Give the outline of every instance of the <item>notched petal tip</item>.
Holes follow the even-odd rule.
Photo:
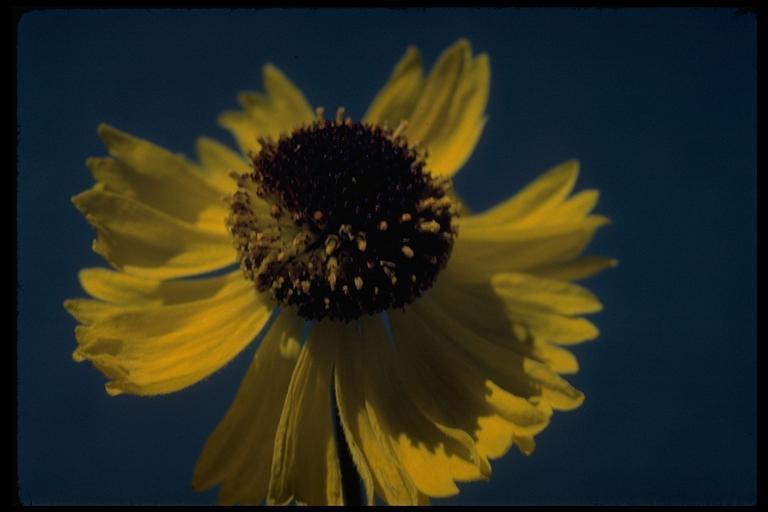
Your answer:
[[[85,214],[86,212],[84,206],[84,197],[88,191],[84,191],[70,197],[70,201],[81,213]]]
[[[557,174],[561,173],[568,178],[565,179],[569,180],[577,181],[580,171],[580,161],[574,158],[566,161],[557,166],[551,171],[553,174]]]
[[[567,395],[567,400],[560,399],[555,401],[550,399],[550,402],[553,408],[560,411],[569,411],[577,409],[584,403],[585,397],[584,393],[570,386]]]
[[[555,342],[563,345],[578,344],[583,342],[594,341],[600,337],[600,331],[593,323],[586,319],[581,317],[573,317],[579,319],[583,329],[580,336],[578,336],[571,338],[564,338],[560,340],[555,340]]]
[[[608,217],[599,214],[597,215],[590,215],[586,218],[590,220],[594,223],[595,229],[601,227],[606,226],[612,224],[612,220]]]
[[[471,43],[467,37],[462,36],[451,45],[448,49],[448,51],[461,49],[467,51],[471,52]]]
[[[533,437],[524,436],[514,436],[514,443],[518,448],[522,454],[526,456],[530,456],[535,450],[536,445]]]
[[[97,129],[97,133],[99,137],[102,141],[104,145],[108,148],[116,142],[118,138],[124,138],[130,136],[126,133],[106,123],[103,122],[98,125]]]
[[[90,156],[90,157],[86,158],[84,163],[87,168],[92,172],[98,167],[99,163],[103,161],[103,158]]]
[[[77,306],[77,299],[67,299],[62,302],[63,306],[67,311],[69,313],[74,316],[74,311],[76,310]]]
[[[111,258],[110,260],[109,252],[104,243],[98,238],[92,241],[91,248],[93,252],[103,257],[109,264],[118,269],[122,269],[122,266],[118,265]],[[102,236],[101,231],[98,236]]]
[[[277,66],[270,62],[266,62],[262,67],[262,72],[263,80],[266,81],[269,76],[282,75],[282,73]]]
[[[411,45],[408,45],[404,53],[404,57],[408,57],[410,59],[421,59],[421,55],[419,50],[417,46],[413,44],[409,44]]]
[[[97,135],[101,138],[103,133],[104,133],[113,128],[112,126],[105,122],[100,122],[97,126]]]
[[[105,390],[109,396],[116,396],[124,393],[122,386],[114,381],[109,382],[105,383]]]
[[[420,50],[414,45],[409,45],[393,71],[391,78],[401,77],[406,72],[413,69],[418,70],[420,74],[422,67],[422,58]]]

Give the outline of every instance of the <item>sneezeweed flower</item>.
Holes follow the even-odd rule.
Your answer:
[[[225,366],[263,330],[273,309],[280,311],[259,346],[232,405],[207,442],[194,470],[193,487],[204,490],[218,484],[221,503],[345,503],[340,458],[348,449],[370,504],[377,496],[388,504],[418,503],[458,493],[456,483],[489,478],[492,461],[516,445],[524,455],[534,451],[534,436],[547,426],[553,411],[578,408],[584,396],[559,376],[577,371],[576,359],[564,346],[595,338],[599,331],[581,315],[602,309],[589,290],[572,283],[614,264],[611,259],[579,256],[605,218],[591,213],[599,194],[591,189],[571,196],[579,168],[573,160],[552,169],[510,199],[485,212],[470,215],[451,187],[451,176],[467,161],[484,127],[490,77],[488,56],[472,54],[468,41],[461,40],[446,50],[425,79],[417,49],[409,48],[363,118],[355,123],[340,110],[332,120],[312,109],[300,91],[274,66],[264,66],[265,94],[241,93],[242,111],[223,113],[219,122],[236,136],[242,155],[206,137],[198,141],[198,164],[104,124],[98,130],[111,156],[86,161],[97,185],[72,199],[99,234],[92,247],[116,269],[88,268],[78,274],[89,299],[68,300],[64,305],[77,320],[75,361],[88,360],[106,376],[108,394],[154,395],[182,390]],[[237,263],[241,268],[214,277],[192,278]],[[312,321],[307,340],[302,339],[305,321]]]

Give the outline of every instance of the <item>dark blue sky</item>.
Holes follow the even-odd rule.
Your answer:
[[[269,60],[285,71],[303,90],[311,103],[332,111],[339,104],[358,119],[408,44],[418,45],[428,66],[448,44],[463,36],[491,57],[492,79],[488,124],[473,156],[454,182],[471,207],[481,210],[505,198],[550,166],[576,156],[583,164],[578,188],[600,188],[598,211],[614,220],[591,245],[589,253],[617,256],[621,266],[586,282],[606,306],[594,319],[603,333],[597,341],[574,348],[582,370],[569,380],[586,394],[585,404],[575,412],[555,414],[551,426],[537,437],[537,451],[529,458],[514,451],[494,464],[491,482],[466,485],[450,503],[572,504],[751,503],[756,490],[756,35],[755,18],[729,9],[477,10],[49,11],[24,15],[18,30],[18,277],[18,466],[20,499],[26,503],[82,504],[87,503],[213,503],[216,492],[192,492],[191,476],[200,448],[230,403],[255,347],[251,346],[219,373],[179,394],[150,398],[106,396],[103,376],[88,365],[72,362],[75,323],[60,306],[64,299],[83,295],[76,278],[79,267],[105,265],[90,249],[93,232],[68,199],[92,184],[84,158],[105,153],[94,131],[102,120],[176,151],[192,155],[196,136],[209,135],[233,145],[231,137],[214,123],[219,112],[236,107],[237,91],[261,88],[261,65]]]

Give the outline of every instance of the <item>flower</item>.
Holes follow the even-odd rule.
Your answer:
[[[559,375],[577,372],[576,358],[562,346],[596,338],[599,331],[580,315],[602,309],[598,299],[574,282],[615,264],[612,259],[579,256],[606,218],[591,213],[599,194],[591,189],[571,196],[579,166],[574,160],[551,169],[512,198],[481,214],[470,214],[452,190],[450,178],[469,157],[483,129],[491,74],[487,54],[473,55],[467,40],[460,40],[443,52],[425,79],[418,51],[409,47],[360,123],[354,123],[340,110],[333,121],[312,110],[303,95],[275,66],[264,66],[265,94],[241,93],[242,111],[223,113],[219,122],[233,133],[245,157],[208,138],[198,140],[198,164],[104,124],[98,130],[111,156],[86,161],[97,184],[72,200],[99,233],[92,247],[116,269],[84,268],[78,276],[90,299],[67,300],[64,307],[77,319],[75,361],[88,360],[108,378],[107,393],[149,395],[178,391],[216,372],[268,328],[230,409],[207,441],[194,471],[193,486],[203,490],[218,484],[221,503],[344,503],[340,451],[348,450],[371,504],[376,495],[389,504],[418,503],[458,493],[457,482],[489,478],[491,463],[515,445],[526,455],[534,451],[534,436],[547,426],[553,411],[578,408],[584,397]],[[242,268],[213,277],[192,278],[237,263]],[[313,320],[305,342],[302,335],[307,320]],[[343,434],[335,435],[335,414]]]

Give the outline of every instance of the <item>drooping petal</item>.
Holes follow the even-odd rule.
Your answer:
[[[487,463],[487,459],[499,457],[507,451],[513,442],[515,435],[532,435],[542,430],[548,424],[551,411],[547,404],[534,403],[523,397],[513,395],[497,386],[485,373],[483,369],[436,332],[428,322],[407,308],[404,312],[389,312],[393,330],[397,343],[399,362],[409,394],[424,412],[434,420],[469,433],[474,439],[479,456]]]
[[[594,339],[598,332],[595,326],[587,320],[575,315],[598,311],[602,307],[595,297],[586,289],[574,284],[522,274],[496,274],[489,279],[482,273],[450,264],[434,287],[430,298],[448,315],[462,319],[462,324],[487,340],[512,349],[522,355],[557,365],[556,370],[560,371],[560,365],[564,364],[563,372],[570,373],[574,370],[574,362],[550,343],[575,343]]]
[[[482,373],[503,389],[514,395],[526,398],[537,397],[547,402],[555,409],[573,409],[583,402],[583,394],[575,389],[558,375],[552,368],[533,355],[523,355],[520,345],[506,346],[502,343],[491,341],[472,328],[472,317],[475,313],[467,304],[463,304],[464,313],[456,315],[456,310],[445,309],[446,301],[437,302],[441,292],[431,293],[412,304],[410,308],[416,314],[421,315],[437,334],[449,342],[482,369]]]
[[[338,346],[334,322],[322,322],[314,324],[302,350],[290,381],[275,438],[271,476],[267,497],[268,504],[286,504],[293,498],[297,503],[313,505],[343,504],[340,469],[333,426],[331,388],[333,366]]]
[[[229,410],[209,438],[197,462],[192,485],[198,490],[205,490],[220,482],[219,502],[223,504],[257,505],[265,499],[269,483],[275,435],[288,388],[301,349],[300,342],[304,321],[291,310],[283,310],[258,349]]]
[[[364,483],[369,504],[374,503],[373,490],[390,505],[412,505],[418,502],[417,490],[411,478],[399,463],[390,445],[386,440],[375,415],[370,413],[366,404],[367,398],[365,368],[358,358],[365,356],[359,345],[359,337],[352,326],[346,326],[341,328],[342,343],[336,363],[336,397],[341,424],[356,467]]]
[[[123,393],[151,395],[174,392],[195,383],[219,369],[232,359],[257,335],[268,319],[271,307],[255,291],[251,283],[242,279],[227,279],[222,287],[222,278],[202,279],[190,287],[198,288],[194,294],[189,290],[177,290],[181,296],[198,295],[205,298],[165,305],[150,301],[133,305],[111,304],[85,299],[65,301],[65,306],[74,317],[86,324],[77,327],[75,332],[79,345],[72,356],[77,361],[88,360],[111,380],[106,385],[107,392],[112,395]],[[207,286],[211,287],[206,292],[200,291]]]
[[[515,325],[520,326],[536,338],[559,343],[574,343],[594,339],[599,334],[597,329],[590,321],[574,316],[600,311],[602,306],[595,296],[585,288],[574,284],[522,274],[503,273],[492,276],[491,285],[496,296],[504,302],[509,320]],[[558,359],[562,361],[562,354]]]
[[[313,120],[314,114],[304,95],[281,71],[271,64],[266,64],[263,69],[263,79],[266,95],[254,92],[242,92],[239,96],[239,101],[245,111],[234,111],[226,112],[219,117],[219,124],[230,131],[236,138],[244,155],[261,149],[257,139],[261,137],[276,139],[283,133],[287,134],[304,124],[309,123]]]
[[[419,498],[414,493],[414,488],[428,496],[449,496],[458,493],[455,481],[475,480],[487,476],[487,467],[479,458],[471,437],[464,431],[434,422],[410,401],[408,391],[400,374],[398,355],[388,341],[381,320],[364,318],[360,320],[363,331],[356,342],[349,343],[339,356],[339,393],[348,410],[346,420],[353,425],[360,438],[356,441],[365,456],[376,484],[388,501],[414,503]]]
[[[417,48],[410,46],[395,67],[388,81],[374,99],[364,117],[363,122],[388,126],[395,129],[402,120],[410,118],[421,91],[423,83],[421,56]]]
[[[154,279],[162,279],[186,276],[212,271],[236,262],[236,254],[229,236],[225,231],[218,233],[198,228],[128,197],[106,191],[98,185],[94,188],[73,197],[72,201],[96,229],[98,236],[93,245],[93,250],[101,255],[119,269],[136,276]]]
[[[490,86],[490,68],[487,55],[483,54],[473,58],[469,41],[461,39],[442,53],[424,83],[418,100],[409,119],[409,124],[405,133],[410,141],[422,143],[429,151],[428,167],[434,175],[451,175],[461,167],[474,149],[485,122],[485,112]]]

